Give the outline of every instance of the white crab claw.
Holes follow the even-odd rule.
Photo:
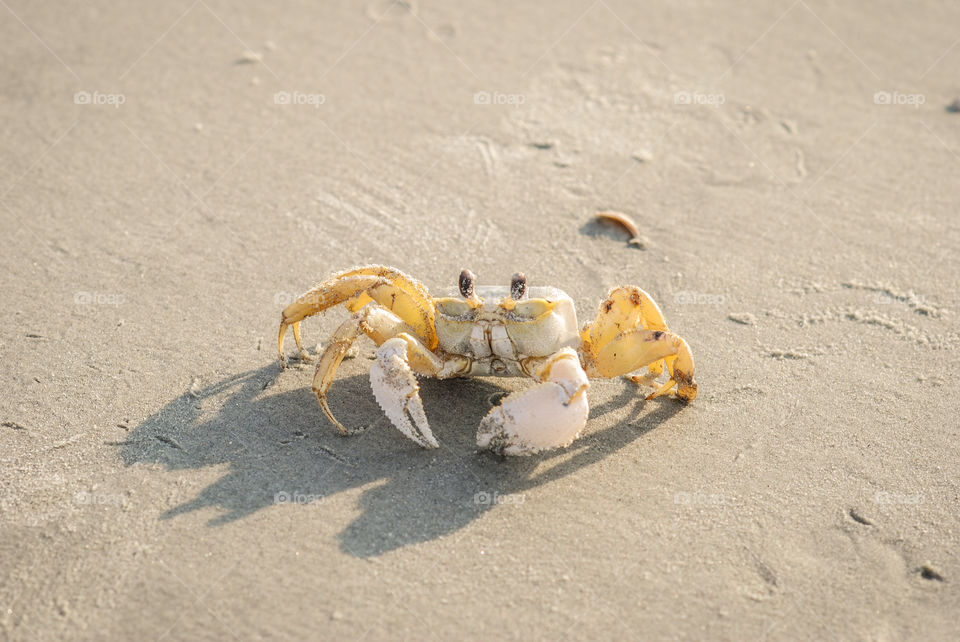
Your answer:
[[[370,370],[370,380],[374,395],[385,414],[401,432],[424,448],[438,448],[439,444],[431,432],[424,412],[415,375],[409,366],[406,359],[407,344],[403,339],[393,338],[383,343],[377,352],[376,359]]]
[[[499,406],[493,408],[481,422],[477,435],[477,445],[505,455],[529,455],[550,449],[567,446],[575,440],[585,425],[589,411],[586,393],[581,393],[567,404],[568,394],[558,383],[544,382],[528,390],[509,395]]]

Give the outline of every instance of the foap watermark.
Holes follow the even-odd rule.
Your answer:
[[[302,505],[311,504],[318,504],[324,502],[325,496],[323,495],[310,493],[279,491],[274,496],[274,504],[298,504]]]
[[[276,292],[273,299],[274,304],[283,306],[287,306],[298,298],[296,294],[289,292]]]
[[[688,305],[692,304],[701,305],[723,305],[726,301],[726,297],[722,294],[702,293],[690,291],[680,291],[674,294],[674,302],[680,305]]]
[[[490,492],[488,491],[480,491],[475,494],[473,498],[473,503],[479,506],[502,505],[510,504],[511,505],[522,505],[525,501],[525,494],[502,494],[497,491]]]
[[[690,91],[679,91],[674,96],[674,103],[677,105],[703,105],[717,108],[725,104],[725,95],[721,93],[706,93],[698,91],[688,92]]]
[[[481,105],[508,105],[518,107],[526,102],[526,97],[522,94],[508,94],[497,92],[480,91],[473,95],[474,104]]]
[[[722,506],[732,503],[732,498],[729,498],[723,494],[713,493],[706,493],[698,491],[689,492],[685,491],[680,491],[675,493],[673,497],[674,503],[679,506],[707,506],[709,507]]]
[[[120,93],[105,93],[97,91],[91,92],[82,90],[75,93],[73,97],[74,104],[81,105],[108,106],[112,106],[118,108],[126,102],[126,98],[124,94]]]
[[[301,105],[310,106],[319,109],[326,101],[325,95],[320,93],[309,93],[297,91],[290,92],[286,91],[279,91],[274,94],[273,102],[277,105]]]
[[[86,306],[98,305],[102,305],[118,307],[126,302],[125,295],[118,293],[107,293],[81,291],[74,293],[74,304]]]
[[[879,105],[895,105],[910,106],[918,108],[925,103],[926,99],[924,94],[916,93],[902,93],[898,91],[888,91],[882,90],[876,92],[873,97],[874,104]]]
[[[287,306],[294,301],[298,301],[305,305],[315,305],[322,304],[324,300],[323,294],[319,292],[311,291],[301,294],[297,294],[289,292],[277,291],[274,296],[274,304]]]
[[[880,504],[917,505],[924,504],[926,500],[925,496],[922,492],[906,493],[897,492],[877,491],[873,498],[874,504]]]
[[[94,491],[80,491],[75,494],[73,499],[75,505],[90,505],[99,506],[103,505],[116,506],[124,506],[127,502],[127,498],[124,494],[116,493],[106,493]]]

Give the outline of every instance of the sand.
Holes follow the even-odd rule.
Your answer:
[[[91,639],[946,639],[960,635],[958,327],[960,116],[946,108],[958,97],[960,8],[945,3],[713,2],[391,3],[57,2],[0,1],[0,157],[2,396],[0,411],[0,638],[15,640]],[[397,266],[439,293],[467,266],[486,284],[507,284],[514,271],[569,292],[586,322],[610,287],[627,282],[647,289],[694,351],[701,396],[687,407],[670,398],[646,402],[629,380],[594,381],[588,427],[569,449],[508,461],[476,450],[475,428],[500,393],[530,385],[519,379],[424,381],[422,397],[441,449],[424,452],[388,424],[369,391],[370,341],[344,364],[330,395],[334,413],[360,435],[339,438],[310,394],[311,367],[278,368],[273,342],[282,306],[335,270],[370,262]],[[642,249],[591,218],[608,209],[633,216],[645,240]],[[304,324],[308,346],[324,341],[345,315],[337,310]]]

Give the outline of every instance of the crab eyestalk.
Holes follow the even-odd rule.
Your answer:
[[[459,290],[462,297],[469,299],[473,298],[475,294],[475,275],[468,269],[463,269],[460,274],[459,279]]]
[[[510,288],[511,298],[515,300],[520,300],[526,293],[526,278],[524,274],[519,272],[512,275]]]

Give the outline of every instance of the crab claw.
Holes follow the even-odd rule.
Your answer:
[[[506,397],[500,405],[493,408],[481,422],[477,435],[478,446],[503,455],[531,455],[545,450],[567,446],[575,440],[585,425],[589,412],[586,390],[590,384],[573,351],[564,350],[547,362],[543,370],[546,380],[527,390],[514,393]]]
[[[402,433],[424,448],[438,448],[439,444],[430,430],[423,408],[416,378],[407,361],[407,343],[401,338],[392,338],[381,345],[377,352],[376,359],[370,370],[370,380],[374,395],[383,412]]]

